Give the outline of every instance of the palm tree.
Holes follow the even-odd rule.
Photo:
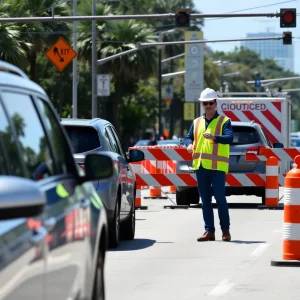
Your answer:
[[[148,78],[151,76],[156,69],[156,56],[157,50],[153,47],[142,49],[132,54],[126,55],[108,62],[102,67],[106,72],[110,72],[114,78],[115,90],[113,98],[109,101],[110,105],[110,118],[117,130],[120,130],[120,122],[117,114],[122,98],[124,86],[130,82]],[[138,22],[133,20],[124,20],[122,21],[113,21],[107,22],[107,28],[111,29],[103,34],[104,41],[102,44],[101,51],[104,57],[108,57],[128,50],[136,48],[137,43],[147,42],[149,43],[158,41],[153,29],[142,22]]]
[[[23,45],[26,52],[26,57],[30,67],[29,73],[32,80],[36,81],[37,77],[37,72],[36,65],[37,55],[45,46],[49,46],[57,39],[57,35],[68,34],[70,27],[69,23],[61,22],[55,22],[41,23],[33,22],[31,23],[19,23],[14,26],[18,27],[20,32],[18,41]],[[70,10],[67,2],[61,2],[61,0],[4,0],[5,4],[10,6],[9,13],[10,17],[47,17],[52,15],[52,8],[54,8],[55,14],[63,16],[69,15]]]
[[[0,34],[1,38],[0,49],[0,59],[25,68],[24,61],[26,58],[26,54],[25,45],[21,38],[21,34],[19,26],[17,24],[7,23],[0,23]],[[0,18],[4,18],[9,17],[12,10],[12,6],[8,2],[2,1],[4,2],[0,2]]]
[[[85,60],[91,62],[92,42],[92,22],[88,21],[84,22],[79,22],[78,27],[78,39],[77,43],[79,55],[85,58]],[[92,15],[92,2],[83,1],[78,3],[78,15],[88,16]],[[113,11],[112,7],[106,4],[96,4],[96,16],[103,16],[113,14],[117,14],[117,12]],[[97,21],[96,25],[97,35],[97,39],[102,41],[102,33],[106,25],[105,21]],[[98,49],[97,53],[97,57],[100,58],[101,56],[101,48],[96,48]]]

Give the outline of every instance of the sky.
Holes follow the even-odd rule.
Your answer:
[[[204,33],[204,39],[208,40],[225,39],[231,39],[246,38],[246,34],[248,33],[267,32],[265,31],[276,32],[291,31],[293,37],[300,37],[300,18],[297,16],[297,27],[286,30],[284,28],[280,28],[280,23],[279,18],[255,17],[246,17],[242,18],[233,18],[213,19],[205,18],[203,31]],[[230,13],[238,13],[237,11],[244,13],[275,13],[280,11],[280,8],[296,8],[299,15],[300,11],[300,0],[280,0],[253,0],[249,1],[235,0],[194,0],[196,9],[205,14]],[[222,42],[218,43],[212,43],[208,44],[213,51],[222,51],[226,52],[234,50],[235,46],[240,46],[240,42]],[[300,74],[300,57],[296,54],[300,52],[300,39],[293,39],[292,43],[294,44],[294,72]]]

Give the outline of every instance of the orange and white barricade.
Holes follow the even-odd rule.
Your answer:
[[[266,165],[266,176],[265,197],[265,205],[259,205],[258,208],[263,209],[261,208],[265,208],[282,209],[279,205],[279,185],[278,181],[279,173],[279,169],[278,158],[274,156],[270,156],[272,157],[267,158]]]
[[[153,167],[147,174],[143,173],[136,173],[137,185],[141,186],[160,187],[171,187],[184,186],[197,187],[197,182],[195,173],[177,173],[176,168],[176,164],[173,164],[173,169],[171,173],[160,173]],[[185,161],[192,161],[192,156],[185,147],[179,146],[165,146],[157,147],[153,147],[142,147],[130,148],[133,149],[137,149],[143,152],[145,159],[142,163],[146,165],[153,161],[159,162],[172,161],[170,162]],[[226,177],[226,186],[242,187],[249,186],[266,187],[266,175],[262,174],[244,173],[246,174],[234,173],[229,173]]]
[[[284,203],[283,246],[282,251],[283,249],[282,260],[272,260],[271,263],[272,266],[300,266],[300,199],[300,154],[294,159],[297,167],[289,171],[285,178],[284,191]]]

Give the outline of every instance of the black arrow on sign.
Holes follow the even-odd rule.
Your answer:
[[[64,60],[60,55],[57,47],[55,47],[54,46],[53,53],[58,55],[60,59],[60,62],[64,62]]]

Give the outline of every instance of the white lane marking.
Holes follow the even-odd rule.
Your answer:
[[[211,291],[208,295],[209,296],[218,296],[223,295],[229,292],[235,284],[234,282],[230,282],[230,280],[228,279],[224,279],[212,290]]]
[[[282,233],[282,229],[277,229],[272,232],[274,233]]]
[[[258,256],[262,254],[262,252],[266,250],[269,246],[269,244],[261,244],[261,245],[254,249],[250,255],[250,256],[254,257],[252,256]]]

